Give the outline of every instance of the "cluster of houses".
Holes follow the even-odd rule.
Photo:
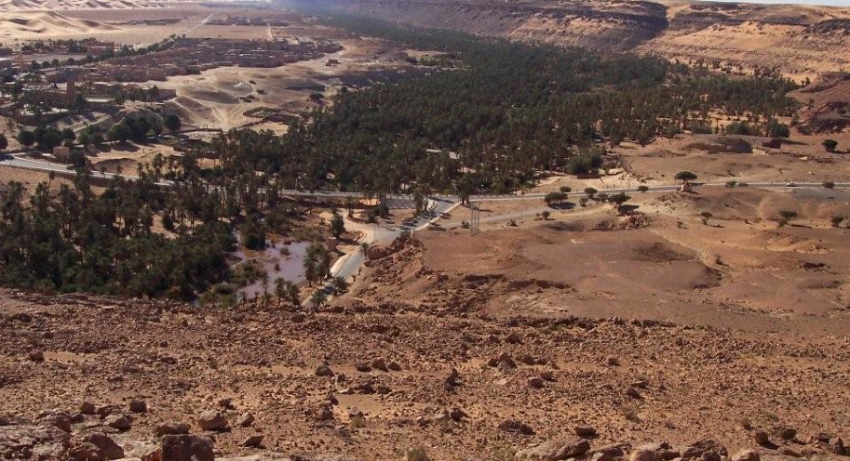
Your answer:
[[[207,22],[208,25],[231,26],[261,26],[282,27],[286,27],[290,24],[285,20],[281,18],[267,17],[258,17],[236,16],[227,15],[223,17],[217,17],[212,19]]]
[[[253,40],[203,39],[181,38],[168,50],[145,54],[117,57],[80,69],[65,71],[74,73],[76,80],[131,82],[162,81],[171,76],[193,74],[218,67],[231,66],[269,68],[276,67],[303,60],[319,58],[325,54],[338,51],[342,48],[337,43],[330,41],[319,41],[299,40],[292,43],[282,39],[273,41]]]

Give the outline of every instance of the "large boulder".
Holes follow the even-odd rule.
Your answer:
[[[46,424],[42,425],[10,425],[0,426],[0,459],[16,459],[51,460],[61,459],[65,456],[70,443],[70,435],[66,432],[53,425]]]
[[[160,461],[214,461],[215,457],[213,447],[213,440],[207,437],[192,435],[165,435],[161,441]]]
[[[630,461],[660,461],[672,459],[679,456],[673,452],[667,444],[645,444],[634,449],[630,455]]]
[[[131,418],[122,414],[113,413],[109,415],[104,418],[104,423],[108,426],[123,432],[130,431],[132,422]]]
[[[124,458],[124,450],[115,442],[109,437],[102,433],[95,432],[88,434],[81,439],[75,442],[68,452],[68,457],[74,461],[103,461],[114,460]]]
[[[190,433],[190,424],[181,422],[176,422],[172,421],[159,424],[155,429],[155,433],[157,436],[172,435],[182,435]]]
[[[724,458],[728,458],[728,451],[724,446],[715,441],[710,439],[706,439],[695,442],[682,450],[681,458],[686,459],[701,459],[704,461],[719,461]]]
[[[498,426],[498,429],[502,430],[502,431],[514,433],[522,435],[532,435],[536,432],[528,425],[519,421],[510,419],[502,421]]]
[[[586,440],[579,438],[559,438],[544,442],[534,447],[518,451],[516,456],[518,459],[548,461],[557,461],[566,460],[570,458],[577,458],[582,456],[590,450],[590,443]]]
[[[734,455],[731,459],[733,461],[760,461],[760,456],[758,452],[750,449],[746,449],[740,451]]]
[[[72,429],[71,418],[69,413],[62,410],[54,409],[52,410],[47,410],[43,411],[38,415],[37,420],[40,424],[45,425],[43,424],[54,426],[65,432],[70,433]]]
[[[197,422],[199,427],[204,430],[221,432],[228,431],[230,428],[227,419],[220,413],[211,409],[210,411],[206,411],[201,414]]]

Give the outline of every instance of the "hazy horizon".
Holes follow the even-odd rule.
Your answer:
[[[831,6],[850,7],[850,0],[712,0],[712,1],[732,3],[748,3],[771,4],[789,4],[812,5]]]

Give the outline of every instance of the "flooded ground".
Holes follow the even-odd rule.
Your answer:
[[[260,263],[262,269],[268,274],[267,281],[267,288],[269,293],[274,293],[275,279],[280,278],[298,284],[306,282],[303,264],[303,260],[310,242],[294,242],[287,245],[279,243],[268,246],[264,251],[247,253],[243,250],[239,250],[235,255],[243,262],[254,260]],[[261,279],[239,290],[249,298],[264,294],[264,280]]]

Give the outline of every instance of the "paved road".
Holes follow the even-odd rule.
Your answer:
[[[449,213],[459,205],[459,201],[455,201],[444,199],[435,200],[429,199],[428,205],[429,211],[414,220],[403,222],[400,226],[389,228],[374,226],[369,233],[372,234],[370,241],[364,242],[371,245],[388,243],[393,241],[404,232],[416,232],[426,228]],[[340,277],[349,280],[357,274],[365,260],[365,256],[362,250],[358,249],[353,252],[339,259],[331,270],[332,277]],[[330,281],[325,288],[327,292],[331,291]]]
[[[427,228],[430,224],[439,220],[460,205],[460,198],[453,196],[433,196],[428,199],[429,212],[424,214],[417,219],[389,229],[375,226],[371,244],[380,244],[390,242],[406,231],[413,232]],[[26,169],[72,176],[77,174],[66,166],[47,162],[29,159],[16,155],[0,161],[0,166]],[[331,271],[332,277],[340,277],[349,280],[357,274],[365,260],[365,255],[358,249],[337,261]],[[356,192],[320,191],[309,191],[289,189],[281,191],[283,195],[298,197],[339,198],[364,198],[367,194]],[[470,197],[470,202],[503,201],[542,201],[546,194],[540,193],[531,194],[499,195],[479,195]],[[822,189],[822,183],[766,182],[747,183],[749,187],[769,189]],[[614,194],[621,193],[660,193],[678,191],[680,186],[672,185],[651,186],[645,191],[640,191],[636,188],[599,189],[599,193]],[[388,196],[389,201],[406,206],[414,201],[412,196],[400,194]],[[546,209],[538,206],[533,209],[517,212],[517,217],[537,213]],[[115,178],[115,174],[92,171],[92,177],[108,179]],[[726,187],[725,183],[696,184],[695,187]],[[587,195],[582,192],[567,193],[567,198],[580,198]],[[835,183],[835,188],[850,188],[850,183]],[[329,281],[324,288],[327,293],[333,292]],[[500,217],[483,218],[483,222],[504,218]],[[134,180],[139,178],[122,174],[125,179]],[[160,185],[167,186],[173,185],[168,181],[162,181]]]
[[[19,154],[0,161],[0,166],[12,167],[47,172],[72,176],[77,174],[65,165],[30,159]],[[370,194],[360,192],[314,191],[288,189],[280,192],[284,195],[302,197],[333,198],[363,198]],[[470,197],[470,202],[495,201],[541,200],[547,195],[541,193],[525,194],[477,195]],[[748,182],[749,187],[771,189],[813,188],[823,188],[822,183],[792,182]],[[435,201],[441,209],[459,201],[459,197],[446,195],[435,195],[430,198]],[[666,185],[664,186],[650,186],[646,193],[655,193],[672,192],[680,189],[678,185]],[[635,188],[599,189],[599,193],[614,194],[621,193],[637,193],[642,192]],[[391,200],[413,202],[413,195],[391,194],[385,197]],[[115,174],[92,171],[92,177],[113,178]],[[726,187],[726,183],[707,183],[705,184],[696,184],[695,187]],[[577,198],[585,196],[583,192],[577,191],[567,194],[569,198]],[[835,188],[850,188],[850,182],[835,183]],[[124,178],[130,180],[138,179],[137,177],[124,174]],[[171,185],[169,181],[163,181],[161,185]]]
[[[214,16],[223,12],[221,11],[217,11],[212,13],[197,24],[191,27],[185,31],[182,35],[188,35],[196,30],[201,27],[205,25],[211,20],[212,20]]]

